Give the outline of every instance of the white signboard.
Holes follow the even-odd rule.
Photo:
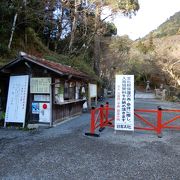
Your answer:
[[[9,86],[7,103],[6,107],[5,122],[5,127],[7,122],[12,122],[23,123],[23,127],[24,126],[25,120],[26,111],[27,99],[28,85],[29,77],[28,75],[24,75],[22,76],[11,76],[10,79]]]
[[[97,85],[95,84],[89,84],[89,94],[91,98],[93,97],[97,97]]]
[[[116,75],[115,95],[115,130],[121,130],[134,131],[134,76],[132,75]]]
[[[39,112],[40,110],[39,117],[39,122],[48,123],[50,123],[50,103],[39,103]]]
[[[41,95],[35,94],[34,97],[34,101],[50,101],[50,95]]]
[[[46,78],[47,77],[43,78],[31,78],[30,83],[30,93],[50,93],[50,90],[51,78]]]

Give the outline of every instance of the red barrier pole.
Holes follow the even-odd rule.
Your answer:
[[[108,123],[109,111],[109,104],[110,103],[106,102],[106,106],[105,109],[106,107],[106,112],[105,117],[106,115],[105,119],[106,117],[106,123]]]
[[[96,126],[96,122],[95,115],[96,109],[93,107],[92,106],[91,113],[91,117],[90,128],[90,132],[86,132],[85,135],[90,136],[99,137],[100,135],[95,133]]]
[[[101,105],[100,108],[100,128],[103,128],[104,126],[104,117],[103,112],[104,114],[103,109],[104,111],[104,105]]]
[[[157,113],[157,131],[156,129],[157,133],[157,135],[160,139],[162,136],[162,110],[159,106],[158,108]]]
[[[95,109],[96,108],[92,107],[91,112],[91,122],[90,129],[90,133],[94,134],[95,132]]]

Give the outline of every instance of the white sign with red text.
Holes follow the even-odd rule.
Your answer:
[[[115,92],[115,130],[119,130],[134,131],[134,75],[116,75]]]

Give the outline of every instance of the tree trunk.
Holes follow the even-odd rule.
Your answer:
[[[58,48],[58,42],[60,41],[62,33],[62,21],[64,17],[64,8],[61,7],[61,17],[60,15],[61,19],[60,17],[57,24],[58,28],[58,30],[56,36],[57,39],[55,40],[54,51],[57,52]]]
[[[75,0],[74,3],[74,8],[75,6],[74,10],[74,14],[72,26],[71,37],[69,45],[69,51],[72,52],[72,49],[75,37],[75,33],[77,25],[77,20],[78,16],[77,7],[78,5],[77,0]]]
[[[27,4],[27,0],[23,0],[24,6],[24,20],[25,24],[24,31],[24,38],[25,46],[27,46],[28,42],[27,27],[28,29],[27,25],[27,21],[26,12],[27,14],[26,10]]]
[[[94,62],[94,70],[97,76],[100,76],[100,38],[98,34],[95,34],[94,39],[94,60],[93,58]]]
[[[96,3],[95,21],[95,29],[94,44],[94,64],[93,62],[94,66],[94,70],[97,76],[100,76],[100,34],[98,32],[100,20],[100,7],[99,3]]]
[[[16,13],[14,17],[13,25],[11,31],[11,35],[9,40],[8,49],[11,49],[11,46],[14,33],[16,24],[16,20],[17,20],[18,13]]]

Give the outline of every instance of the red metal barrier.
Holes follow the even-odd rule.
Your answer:
[[[135,116],[149,126],[147,127],[143,127],[135,126],[135,129],[144,130],[148,130],[155,131],[158,137],[162,137],[162,130],[167,128],[170,129],[180,130],[180,126],[175,125],[173,126],[166,126],[169,124],[177,120],[178,119],[180,119],[180,115],[178,115],[169,120],[166,120],[166,122],[163,122],[163,113],[167,112],[176,113],[174,112],[179,113],[180,113],[180,110],[166,110],[159,108],[156,110],[150,110],[140,109],[136,109],[134,110],[134,114]],[[156,116],[157,120],[157,121],[156,125],[154,125],[147,120],[143,117],[141,115],[137,114],[137,112],[146,113],[155,113],[157,117]]]
[[[100,132],[107,126],[115,127],[114,126],[112,123],[112,122],[114,119],[114,117],[109,118],[109,113],[110,111],[114,111],[114,108],[110,108],[109,105],[108,101],[105,106],[102,105],[98,108],[94,108],[94,106],[91,110],[91,118],[90,127],[90,131],[89,133],[85,133],[85,135],[94,136],[99,137],[99,134],[95,133],[95,132],[98,127]]]
[[[175,129],[180,130],[180,126],[166,126],[169,124],[177,120],[178,119],[180,119],[180,115],[175,116],[174,118],[170,119],[165,122],[161,124],[162,128]],[[180,110],[162,110],[162,112],[169,112],[180,113]]]
[[[157,110],[137,109],[134,110],[134,115],[145,124],[146,124],[146,127],[139,126],[135,126],[135,129],[151,131],[153,131],[156,133],[158,137],[162,137],[162,130],[165,129],[171,129],[180,130],[180,126],[174,125],[175,126],[171,126],[173,125],[167,126],[171,123],[179,119],[180,119],[180,115],[176,115],[176,116],[168,120],[165,121],[167,122],[163,122],[163,113],[180,113],[180,110],[167,110],[159,108]],[[110,111],[114,111],[114,108],[109,107],[109,103],[105,103],[107,104],[104,106],[102,105],[98,108],[92,108],[91,111],[91,115],[90,132],[88,133],[84,133],[87,135],[99,137],[99,136],[100,135],[95,133],[97,128],[99,128],[100,133],[106,126],[114,127],[113,120],[114,122],[114,117],[111,117],[110,119],[109,115]],[[153,113],[156,115],[155,124],[151,123],[150,121],[146,119],[140,114],[137,113]]]

